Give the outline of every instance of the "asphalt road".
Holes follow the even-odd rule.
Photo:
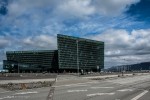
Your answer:
[[[50,97],[53,96],[53,100],[150,100],[150,91],[149,93],[150,87],[150,75],[141,75],[143,76],[138,76],[122,78],[116,78],[104,80],[89,80],[80,78],[80,79],[72,81],[73,80],[68,81],[64,80],[58,81],[55,86],[55,89],[54,94],[50,94],[50,87],[44,88],[32,89],[28,90],[14,91],[8,91],[0,89],[0,100],[51,100]]]

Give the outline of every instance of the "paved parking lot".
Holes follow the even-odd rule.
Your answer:
[[[49,97],[48,96],[53,96],[53,100],[149,100],[150,91],[149,93],[150,85],[150,75],[138,75],[131,77],[130,77],[106,79],[104,80],[91,80],[80,77],[81,78],[73,77],[76,79],[71,78],[71,77],[65,76],[64,80],[62,79],[57,81],[57,82],[54,87],[54,95],[53,93],[50,95],[50,87],[41,88],[24,90],[16,91],[9,91],[0,89],[0,100],[51,100],[47,98]]]

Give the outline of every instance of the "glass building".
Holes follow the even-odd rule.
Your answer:
[[[104,42],[87,39],[75,37],[64,35],[58,34],[57,37],[57,44],[58,50],[50,50],[22,51],[7,51],[6,54],[7,60],[4,60],[3,63],[3,68],[8,70],[11,72],[41,72],[45,71],[54,72],[61,72],[65,71],[78,72],[82,70],[87,71],[99,71],[104,68]]]
[[[59,69],[74,70],[82,71],[80,70],[88,71],[99,71],[104,68],[104,42],[98,41],[87,39],[75,37],[69,36],[59,34],[57,35],[58,49],[58,53],[59,65]]]
[[[6,54],[7,60],[5,60],[3,61],[3,65],[4,69],[8,69],[11,72],[30,72],[30,71],[34,72],[38,72],[49,71],[58,69],[58,55],[57,50],[39,50],[35,51],[7,51]]]

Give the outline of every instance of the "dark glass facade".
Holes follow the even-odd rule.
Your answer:
[[[104,68],[104,42],[92,40],[80,38],[70,36],[62,35],[58,34],[57,36],[58,48],[58,53],[59,65],[59,69],[71,69],[78,70],[76,69],[91,70],[96,71]]]
[[[74,72],[83,70],[86,71],[99,71],[104,68],[104,42],[87,39],[69,36],[58,34],[57,37],[57,42],[58,50],[47,50],[27,51],[7,51],[6,54],[7,60],[4,60],[3,63],[3,68],[13,72],[30,72],[28,71],[39,72],[46,71],[55,72],[59,71],[61,72],[65,70],[66,71],[70,71]]]
[[[10,70],[14,72],[23,71],[37,71],[35,72],[40,71],[38,72],[43,71],[50,71],[51,69],[56,70],[54,69],[58,69],[58,54],[57,50],[43,50],[39,51],[7,51],[6,54],[7,60],[5,60],[3,61],[4,65],[4,69],[6,69]]]

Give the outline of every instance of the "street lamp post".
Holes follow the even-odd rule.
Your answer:
[[[18,74],[19,72],[19,65],[18,67]]]
[[[77,44],[77,71],[79,77],[79,65],[78,52],[78,40],[76,40]]]
[[[19,63],[18,66],[18,74],[19,72],[20,69],[19,68]]]

